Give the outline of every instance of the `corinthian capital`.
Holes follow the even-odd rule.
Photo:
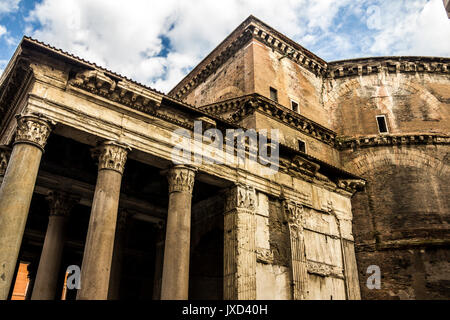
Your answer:
[[[123,175],[128,153],[131,151],[131,148],[121,143],[114,141],[106,141],[93,150],[93,156],[98,158],[98,169],[100,170],[107,169],[116,171]]]
[[[10,154],[10,149],[5,146],[0,146],[0,176],[4,176],[4,175],[6,171]]]
[[[34,145],[43,150],[46,144],[54,123],[51,122],[36,115],[16,115],[17,123],[17,127],[15,140],[14,144],[25,143]]]
[[[169,193],[176,192],[187,192],[192,193],[195,180],[195,174],[197,170],[193,167],[182,165],[178,165],[171,168],[168,172],[167,177],[169,185]]]
[[[304,210],[302,205],[293,201],[285,201],[284,203],[285,217],[290,227],[297,227],[298,229],[302,229],[305,222],[304,214]]]
[[[230,189],[227,195],[226,204],[226,212],[235,208],[247,209],[253,211],[256,209],[256,192],[254,188],[250,186],[244,185],[237,185]]]
[[[68,193],[61,191],[51,191],[46,198],[49,204],[50,212],[50,216],[61,216],[68,217],[74,205],[77,203],[78,199]]]

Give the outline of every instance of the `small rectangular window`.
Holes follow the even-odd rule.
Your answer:
[[[297,112],[298,114],[299,110],[299,106],[297,102],[293,100],[291,100],[291,107],[292,111]]]
[[[388,129],[385,115],[378,115],[380,116],[376,116],[379,132],[380,133],[388,133]]]
[[[299,139],[298,141],[298,145],[299,151],[304,152],[302,153],[306,153],[306,146],[305,142]]]
[[[270,99],[271,99],[276,102],[278,102],[278,99],[277,90],[271,87],[270,88]]]

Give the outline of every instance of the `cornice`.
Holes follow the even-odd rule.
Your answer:
[[[450,136],[443,134],[422,134],[418,133],[416,134],[399,134],[367,136],[362,137],[350,138],[338,137],[336,140],[336,144],[339,150],[344,150],[370,147],[389,146],[412,145],[450,144]]]
[[[220,68],[220,67],[252,38],[252,29],[246,28],[237,38],[227,45],[209,61],[200,66],[199,70],[195,72],[192,72],[185,77],[176,87],[169,92],[169,95],[177,98],[178,99],[183,99],[186,95],[192,91],[201,83]]]
[[[323,75],[326,71],[327,67],[327,63],[291,40],[283,40],[284,36],[277,32],[270,31],[266,28],[256,25],[254,26],[249,26],[250,31],[252,29],[253,37],[267,45],[274,50],[310,71],[317,76]]]
[[[124,105],[130,108],[167,121],[190,130],[194,130],[194,120],[184,116],[182,117],[178,116],[167,108],[161,108],[163,101],[166,97],[132,83],[125,81],[118,81],[114,80],[98,70],[86,70],[78,73],[74,78],[69,80],[69,85],[73,87],[104,98],[111,101]],[[207,112],[195,108],[178,101],[174,101],[174,103],[183,105],[188,111],[192,111],[199,115],[210,116]],[[171,101],[169,97],[168,101]]]
[[[191,92],[201,83],[212,74],[240,49],[251,39],[255,39],[265,44],[273,50],[278,52],[307,69],[318,76],[323,75],[327,67],[326,62],[288,38],[252,16],[245,20],[249,22],[236,37],[234,40],[231,40],[235,31],[217,48],[212,52],[213,56],[205,59],[173,89],[168,94],[182,100],[189,92]],[[229,44],[225,43],[229,40]]]
[[[33,70],[30,68],[28,59],[20,58],[16,62],[14,67],[11,68],[9,76],[6,77],[0,89],[0,128],[2,128],[5,122],[10,118],[8,115],[16,104],[25,87],[28,85],[33,76]]]
[[[336,133],[333,131],[277,103],[258,94],[252,94],[200,107],[199,109],[204,110],[210,113],[219,115],[232,110],[234,111],[226,120],[236,124],[248,115],[258,111],[263,113],[307,135],[331,146],[335,146]]]
[[[384,57],[366,58],[329,62],[325,77],[331,79],[355,76],[361,76],[375,74],[383,72],[392,73],[414,73],[418,72],[423,73],[427,73],[450,74],[450,58],[432,57],[420,57]]]

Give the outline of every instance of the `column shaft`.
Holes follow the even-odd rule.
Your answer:
[[[120,300],[120,284],[121,280],[123,259],[124,249],[126,234],[126,223],[128,212],[122,209],[119,214],[116,228],[116,232],[114,242],[114,248],[112,261],[108,293],[108,300]]]
[[[2,246],[0,253],[0,300],[6,300],[11,284],[21,244],[27,218],[38,172],[43,151],[47,139],[50,133],[50,127],[47,122],[33,116],[22,116],[17,119],[18,124],[15,142],[9,163],[0,190],[0,242]]]
[[[125,146],[112,142],[106,142],[97,150],[100,152],[99,159],[99,168],[98,175],[91,212],[81,271],[81,287],[78,292],[77,297],[78,300],[106,300],[108,296],[108,292],[117,218],[122,176],[128,150]]]
[[[228,191],[224,219],[224,277],[223,296],[225,300],[252,300],[256,299],[256,245],[255,241],[256,223],[255,217],[256,203],[256,194],[254,188],[239,185]]]
[[[51,300],[55,299],[61,262],[65,239],[65,231],[69,213],[74,203],[68,194],[53,192],[47,198],[50,203],[50,212],[49,221],[36,277],[32,295],[32,300]]]
[[[189,276],[190,238],[191,222],[191,211],[192,193],[195,177],[195,169],[185,166],[176,166],[170,170],[168,175],[169,185],[169,201],[164,257],[161,296],[161,300],[188,300]]]

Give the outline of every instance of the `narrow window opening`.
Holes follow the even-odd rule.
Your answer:
[[[276,102],[278,102],[278,97],[277,90],[271,87],[270,88],[270,99]]]
[[[385,115],[379,115],[381,116],[376,116],[377,123],[378,125],[379,133],[388,133],[388,129]]]
[[[297,102],[293,100],[291,100],[291,107],[292,111],[297,112],[298,114],[299,110],[299,106]]]
[[[299,151],[304,152],[302,153],[306,153],[306,146],[305,142],[299,139],[298,141],[298,145]]]

